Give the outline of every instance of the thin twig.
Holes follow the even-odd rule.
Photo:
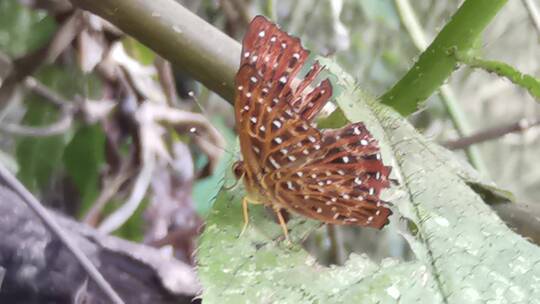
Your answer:
[[[38,68],[47,63],[51,63],[68,47],[79,32],[81,28],[80,20],[81,10],[76,10],[65,20],[55,33],[51,40],[45,46],[12,61],[13,65],[11,70],[0,85],[0,105],[9,101],[17,85],[28,76],[34,73]]]
[[[66,99],[43,84],[38,80],[33,77],[29,76],[24,81],[24,85],[27,89],[50,102],[54,105],[60,108],[68,106],[74,103]]]
[[[24,126],[13,124],[4,124],[0,123],[0,132],[18,136],[41,137],[53,136],[63,134],[71,127],[76,110],[75,109],[76,105],[50,89],[32,76],[22,77],[24,86],[30,91],[41,97],[46,101],[51,103],[55,107],[60,108],[62,113],[60,118],[55,122],[45,126],[34,127],[32,126]]]
[[[118,295],[92,263],[86,255],[72,242],[70,238],[55,221],[44,207],[40,203],[2,164],[0,164],[0,179],[22,199],[36,214],[43,222],[43,223],[52,233],[58,237],[68,250],[70,250],[77,260],[96,284],[109,299],[112,303],[123,304],[123,300]]]
[[[132,176],[133,170],[132,166],[131,161],[123,161],[118,172],[114,177],[109,180],[105,182],[104,188],[98,197],[92,205],[91,209],[85,216],[82,222],[87,224],[91,226],[95,226],[98,221],[98,217],[104,207],[118,191],[123,184]]]
[[[470,136],[465,137],[443,143],[443,145],[449,149],[453,150],[462,149],[470,146],[476,144],[491,140],[496,139],[508,134],[513,133],[521,132],[536,126],[540,126],[540,119],[532,120],[522,119],[518,121],[507,125],[506,125],[484,130]]]
[[[144,157],[143,167],[135,182],[131,193],[127,201],[104,220],[97,229],[101,233],[109,234],[119,228],[133,215],[140,205],[144,198],[149,187],[154,172],[155,164],[155,156],[152,154]],[[142,150],[147,150],[144,146]],[[148,151],[143,152],[147,155]]]
[[[408,0],[395,0],[395,4],[400,16],[401,20],[413,42],[420,51],[423,51],[429,46],[423,30]],[[472,129],[467,120],[461,108],[456,101],[453,91],[449,85],[442,85],[439,90],[439,95],[446,109],[453,124],[460,136],[466,136],[472,132]],[[466,154],[471,164],[480,172],[486,174],[487,170],[479,150],[475,147],[468,147]]]
[[[152,120],[170,124],[177,128],[187,127],[188,128],[194,128],[197,130],[197,134],[206,134],[210,141],[202,140],[200,136],[196,137],[197,144],[209,158],[211,162],[211,168],[212,172],[216,168],[223,151],[226,146],[226,142],[222,135],[208,120],[204,115],[165,106],[152,104],[154,105],[145,105],[145,108],[140,111],[144,113]]]
[[[158,79],[162,89],[165,94],[167,101],[169,106],[176,106],[178,98],[177,95],[177,90],[174,75],[171,64],[163,58],[158,56],[155,61],[154,65],[155,64],[158,75]]]
[[[537,6],[536,5],[532,0],[522,0],[533,23],[538,34],[540,39],[540,13]]]
[[[63,111],[62,115],[59,120],[51,124],[45,126],[37,127],[24,126],[20,125],[12,124],[0,124],[0,133],[7,133],[13,135],[19,136],[38,137],[45,137],[58,135],[63,134],[69,130],[73,122],[73,111]]]

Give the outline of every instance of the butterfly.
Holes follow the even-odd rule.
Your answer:
[[[380,198],[381,190],[388,187],[391,167],[383,165],[378,144],[362,122],[352,123],[339,129],[318,130],[315,126],[314,119],[332,96],[332,85],[328,78],[315,85],[316,80],[323,68],[318,62],[314,62],[304,76],[300,74],[310,53],[303,48],[299,39],[291,36],[261,15],[252,20],[243,41],[240,67],[236,75],[235,115],[242,159],[233,165],[233,171],[237,179],[243,180],[247,194],[243,201],[244,231],[249,223],[248,203],[263,204],[273,208],[288,240],[288,232],[282,212],[283,210],[327,223],[336,224],[366,226],[380,229],[389,222],[388,218],[392,212]]]

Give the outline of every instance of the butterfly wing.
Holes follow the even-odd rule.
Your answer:
[[[263,17],[258,16],[252,22],[244,39],[242,54],[241,67],[236,77],[237,94],[235,101],[236,118],[246,175],[245,180],[248,192],[258,192],[256,196],[261,197],[274,207],[283,208],[327,223],[352,224],[382,228],[391,212],[379,198],[382,189],[389,186],[388,177],[391,168],[384,166],[380,158],[377,143],[362,123],[351,124],[341,129],[321,132],[310,124],[332,95],[332,87],[329,81],[325,80],[313,86],[322,68],[316,61],[302,79],[297,78],[309,55],[308,51],[302,48],[299,39],[289,36]]]
[[[391,212],[380,198],[380,194],[383,189],[389,187],[389,176],[391,168],[384,165],[381,160],[377,143],[362,123],[355,123],[338,130],[326,130],[323,134],[321,145],[321,150],[317,157],[296,168],[286,168],[268,178],[275,182],[275,196],[286,208],[302,215],[328,223],[368,226],[381,229],[388,221],[387,219]]]
[[[259,181],[263,175],[282,167],[299,163],[309,155],[308,150],[301,147],[321,140],[321,134],[317,129],[309,127],[309,122],[322,108],[333,92],[330,83],[327,79],[313,89],[312,85],[322,68],[319,64],[315,63],[302,80],[296,79],[310,53],[301,46],[300,40],[285,33],[262,16],[258,16],[251,22],[243,42],[241,65],[235,79],[237,91],[235,100],[236,126],[240,136],[240,143],[247,179],[251,179],[258,188],[262,186]]]

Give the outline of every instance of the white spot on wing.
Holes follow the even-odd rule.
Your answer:
[[[279,169],[280,167],[279,162],[278,164],[276,160],[275,162],[275,159],[271,156],[268,158],[270,162],[274,167],[275,169]]]

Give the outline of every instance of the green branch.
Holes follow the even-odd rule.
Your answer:
[[[100,16],[152,49],[210,89],[229,101],[233,101],[234,89],[234,76],[239,64],[240,44],[173,0],[109,0],[105,1],[85,0],[70,0],[77,6]]]
[[[391,106],[403,115],[412,114],[418,107],[423,102],[439,88],[454,70],[457,65],[456,58],[448,54],[449,50],[454,49],[459,52],[464,52],[472,48],[488,24],[508,0],[466,0],[461,6],[427,49],[420,56],[418,60],[402,79],[397,82],[391,89],[380,97],[383,103]]]

